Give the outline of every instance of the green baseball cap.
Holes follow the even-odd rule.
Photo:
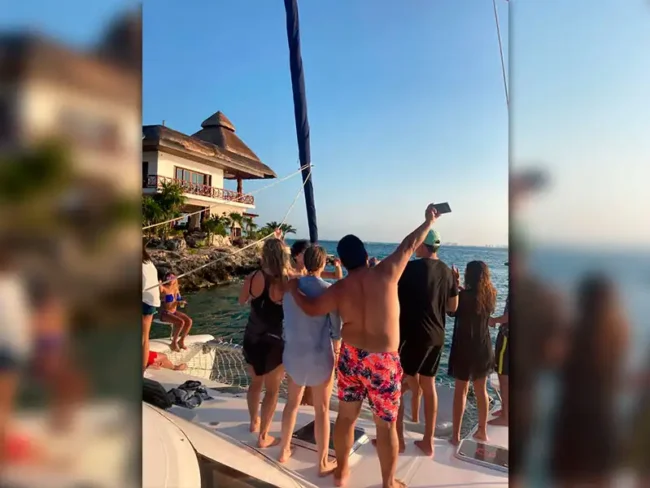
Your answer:
[[[431,229],[428,233],[424,241],[424,244],[428,246],[435,247],[439,247],[441,243],[441,239],[440,235],[435,229]]]

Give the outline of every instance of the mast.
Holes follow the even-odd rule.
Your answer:
[[[315,244],[318,240],[318,232],[312,182],[313,176],[309,177],[311,170],[310,139],[310,130],[308,120],[303,67],[301,54],[299,30],[299,21],[297,0],[284,0],[286,14],[287,34],[288,38],[295,121],[299,151],[300,167],[302,167],[302,173],[309,231],[310,241]]]

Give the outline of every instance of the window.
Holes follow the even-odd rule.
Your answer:
[[[64,133],[72,139],[77,144],[98,150],[114,152],[120,150],[120,136],[117,123],[112,121],[96,117],[96,114],[84,111],[69,109],[64,109],[59,116],[59,123]]]
[[[142,162],[142,175],[143,181],[147,181],[148,174],[148,162]]]
[[[189,183],[193,185],[202,185],[211,186],[211,175],[209,175],[193,171],[188,170],[180,167],[176,167],[175,172],[175,178],[178,180]]]

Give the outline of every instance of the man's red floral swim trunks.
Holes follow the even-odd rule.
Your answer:
[[[401,385],[403,374],[398,352],[370,353],[356,347],[343,343],[341,348],[338,365],[338,397],[340,401],[349,402],[362,401],[367,396],[372,412],[383,420],[390,422],[396,421],[401,394]]]

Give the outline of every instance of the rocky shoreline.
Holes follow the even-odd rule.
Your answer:
[[[228,238],[215,239],[212,246],[202,247],[191,247],[186,239],[178,238],[169,240],[164,243],[157,241],[150,241],[147,248],[154,264],[159,271],[161,277],[170,272],[181,275],[211,262],[213,263],[179,280],[181,291],[186,292],[228,284],[247,275],[260,267],[260,246],[253,246],[242,251],[240,249],[245,246],[247,242],[238,242],[236,246],[231,244]]]
[[[179,280],[181,291],[185,292],[229,284],[243,277],[260,268],[262,242],[241,251],[244,246],[250,245],[251,241],[239,239],[232,244],[228,237],[213,236],[211,244],[198,246],[198,242],[205,242],[205,236],[194,235],[169,239],[164,242],[158,239],[151,239],[146,242],[147,249],[161,277],[170,272],[179,275],[186,273],[209,263],[213,263]],[[334,256],[328,256],[328,264],[333,264]]]

